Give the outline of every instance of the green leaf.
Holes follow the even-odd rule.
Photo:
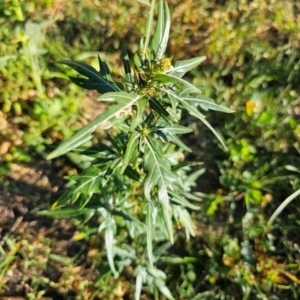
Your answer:
[[[140,98],[136,103],[137,112],[136,113],[135,117],[131,120],[132,122],[130,127],[130,131],[134,131],[142,122],[143,118],[143,115],[145,111],[145,109],[147,105],[147,99],[144,98]]]
[[[195,205],[186,200],[185,198],[178,194],[173,192],[169,192],[169,194],[171,197],[171,201],[175,203],[180,205],[180,206],[189,208],[195,210],[199,210],[200,208],[200,206]]]
[[[187,103],[194,106],[195,107],[201,106],[202,108],[206,110],[210,109],[213,110],[227,113],[231,113],[233,112],[232,110],[228,108],[217,104],[210,98],[206,97],[202,95],[200,95],[196,97],[182,97],[183,100]]]
[[[142,60],[140,56],[140,54],[139,56],[136,52],[133,58],[134,62],[134,63],[138,71],[142,73],[143,72],[144,72]],[[138,81],[138,79],[135,80]]]
[[[191,105],[191,103],[185,101],[184,99],[177,95],[172,91],[164,89],[165,93],[169,93],[180,102],[183,107],[193,116],[199,119],[211,130],[221,143],[226,150],[227,148],[222,138],[208,122],[207,120],[206,122],[205,116],[198,111],[198,109]]]
[[[185,169],[190,169],[190,167],[203,165],[203,163],[201,162],[196,162],[184,161],[186,162],[182,162],[178,164],[177,165],[172,167],[172,169],[173,171],[182,169],[187,168]]]
[[[83,172],[83,174],[77,176],[70,177],[74,180],[76,180],[76,186],[75,184],[55,202],[51,207],[54,208],[61,207],[71,202],[72,203],[76,202],[80,195],[84,195],[83,196],[87,202],[91,198],[92,194],[98,191],[101,184],[101,177],[106,173],[104,171],[100,171],[97,167],[91,167]]]
[[[272,215],[267,224],[268,227],[271,226],[274,221],[278,216],[286,207],[288,204],[300,195],[300,189],[299,189],[296,191],[282,202],[275,211]]]
[[[118,273],[115,268],[114,261],[114,232],[113,230],[115,222],[113,218],[110,215],[105,221],[106,224],[105,229],[105,245],[108,262],[111,270],[114,274],[116,278],[118,274]]]
[[[173,208],[175,219],[176,219],[181,223],[182,223],[185,228],[187,231],[187,236],[189,236],[189,234],[193,236],[195,236],[194,226],[195,227],[190,215],[187,210],[179,206],[174,206],[173,204]]]
[[[76,148],[72,150],[74,153],[78,153],[82,155],[84,155],[95,158],[106,157],[104,158],[110,157],[115,154],[115,151],[114,151],[109,147],[104,144],[100,144],[94,147],[93,146],[89,147],[81,146]]]
[[[124,67],[124,76],[125,80],[129,83],[134,83],[134,80],[131,71],[130,62],[129,57],[127,51],[125,47],[123,47],[122,52],[122,56]]]
[[[174,298],[171,293],[167,286],[165,285],[164,281],[160,280],[155,280],[155,282],[156,286],[159,290],[166,298],[170,300],[174,300]]]
[[[140,300],[140,298],[142,290],[142,286],[144,279],[145,278],[147,273],[146,272],[145,268],[139,265],[135,270],[136,279],[135,294],[135,300]]]
[[[121,154],[123,150],[123,148],[120,142],[116,137],[112,137],[108,132],[107,134],[107,140],[110,142],[117,152],[117,153]]]
[[[78,208],[68,208],[66,209],[54,210],[40,211],[36,213],[39,215],[51,217],[64,217],[62,218],[77,217],[83,215],[85,215],[94,214],[95,210],[93,209],[87,208],[81,209],[83,210],[78,210]]]
[[[189,175],[185,180],[185,186],[195,186],[195,183],[198,178],[206,172],[205,168],[200,168],[202,169],[199,169]]]
[[[136,150],[137,146],[139,142],[140,135],[137,131],[133,131],[131,135],[125,148],[126,149],[123,160],[123,165],[121,169],[121,174],[124,172],[131,160],[135,155],[134,153]]]
[[[184,150],[188,152],[192,152],[192,149],[185,145],[178,136],[177,136],[173,134],[168,134],[167,136],[168,140],[172,141],[173,142],[178,146]]]
[[[171,121],[170,115],[169,114],[165,108],[154,98],[151,98],[149,101],[149,103],[150,107],[160,115],[166,122],[170,123]]]
[[[158,50],[162,40],[164,32],[165,22],[164,4],[162,0],[159,1],[158,12],[158,17],[157,24],[155,30],[155,32],[151,42],[151,47],[155,54],[157,54]]]
[[[201,91],[196,87],[187,81],[181,78],[175,76],[171,74],[157,74],[154,76],[154,80],[156,80],[162,83],[173,83],[177,86],[181,86],[186,87],[186,88],[187,89],[182,92],[183,94],[188,90],[190,94],[191,93],[201,94]],[[163,88],[161,90],[166,92],[167,90]]]
[[[98,56],[98,60],[100,71],[101,76],[105,79],[110,82],[113,82],[113,80],[110,74],[110,71],[108,65],[102,60],[101,59],[99,54]]]
[[[191,128],[175,124],[171,124],[173,125],[171,126],[168,124],[164,124],[158,129],[161,131],[165,133],[166,134],[183,134],[192,132],[194,130]]]
[[[113,80],[107,80],[112,77],[108,76],[107,72],[109,72],[107,65],[103,61],[102,63],[99,57],[99,63],[105,68],[99,72],[91,66],[85,63],[81,62],[72,61],[66,60],[61,60],[54,62],[57,64],[64,64],[69,66],[74,69],[80,74],[88,78],[89,79],[73,77],[71,76],[69,77],[72,82],[83,88],[96,90],[100,93],[103,93],[119,91],[121,90],[120,86]]]
[[[73,150],[74,149],[88,141],[92,138],[92,132],[94,132],[98,126],[109,120],[115,116],[133,105],[141,96],[131,93],[119,92],[114,93],[108,93],[99,97],[103,100],[107,99],[107,101],[113,101],[117,103],[116,105],[113,105],[108,108],[107,111],[102,114],[95,119],[76,133],[73,137],[68,140],[64,142],[56,149],[47,156],[47,160],[52,159]]]
[[[181,77],[185,75],[185,73],[186,73],[194,68],[206,59],[205,55],[200,57],[194,58],[186,60],[178,61],[175,64],[174,68],[167,70],[167,73],[173,75],[177,77]]]
[[[136,181],[141,181],[141,178],[139,173],[133,168],[129,165],[128,165],[124,172],[124,174],[128,176],[130,178]]]
[[[144,226],[144,224],[137,219],[132,216],[132,214],[126,212],[126,211],[119,209],[114,209],[111,211],[111,215],[116,216],[121,216],[124,220],[132,222],[135,222],[135,225],[137,225],[141,228],[145,227]]]
[[[172,218],[168,190],[172,190],[172,184],[180,184],[180,180],[176,174],[172,173],[170,165],[168,161],[163,157],[158,154],[161,152],[161,145],[159,141],[151,138],[149,135],[145,140],[145,146],[144,165],[147,175],[144,181],[144,193],[147,200],[151,201],[151,193],[156,185],[157,187],[157,196],[160,203],[162,207],[162,211],[163,217],[166,227],[167,235],[172,244],[174,239],[173,234]]]
[[[152,28],[153,19],[154,15],[155,4],[155,0],[152,0],[151,2],[151,6],[149,14],[147,20],[145,32],[144,36],[144,40],[142,50],[142,59],[144,60],[146,56],[146,54],[149,44]]]
[[[166,2],[164,2],[164,9],[160,9],[159,12],[160,13],[164,15],[163,20],[163,30],[162,35],[160,38],[159,45],[157,49],[158,50],[155,50],[156,55],[156,59],[160,59],[163,58],[164,55],[166,50],[169,38],[170,24],[170,20],[171,20],[169,8]],[[160,0],[160,2],[162,2],[164,1]]]
[[[147,247],[147,251],[149,263],[152,268],[153,266],[153,253],[152,244],[153,228],[155,228],[155,225],[153,221],[153,210],[152,205],[153,205],[150,201],[147,206],[146,224],[147,232],[146,230]]]

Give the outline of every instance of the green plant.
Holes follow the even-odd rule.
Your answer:
[[[158,10],[158,20],[152,40],[150,39],[155,8],[155,0],[149,4],[150,10],[144,37],[141,40],[139,52],[134,55],[134,72],[125,47],[122,52],[124,72],[121,82],[113,80],[108,65],[99,57],[100,72],[83,62],[60,60],[55,63],[70,66],[85,77],[70,77],[72,82],[83,88],[95,90],[102,94],[98,100],[110,103],[107,110],[48,155],[48,160],[72,151],[82,157],[87,157],[87,166],[80,175],[69,176],[69,189],[54,204],[51,211],[40,213],[44,215],[70,217],[83,216],[82,227],[91,217],[97,217],[100,224],[98,232],[103,234],[110,271],[117,277],[127,265],[133,267],[136,278],[136,299],[140,298],[143,282],[151,293],[157,294],[158,290],[169,299],[173,298],[165,283],[166,275],[154,265],[160,261],[161,256],[175,240],[178,234],[174,233],[184,226],[187,238],[194,235],[194,225],[188,209],[200,208],[191,202],[202,199],[191,192],[197,178],[203,173],[203,169],[193,169],[201,164],[197,162],[184,162],[184,151],[191,152],[190,148],[184,144],[178,136],[192,131],[192,128],[179,125],[183,110],[200,120],[213,132],[224,146],[222,139],[207,121],[199,108],[205,111],[209,109],[228,113],[232,110],[215,103],[212,99],[203,96],[198,88],[182,78],[186,73],[200,64],[206,57],[199,57],[172,63],[172,59],[165,54],[169,38],[170,22],[170,12],[167,4],[160,0]],[[93,134],[99,126],[107,130],[107,137],[105,141],[93,143]],[[69,204],[73,204],[73,208],[62,208]]]

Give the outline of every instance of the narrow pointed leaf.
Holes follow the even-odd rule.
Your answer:
[[[84,78],[80,78],[70,77],[71,81],[83,88],[90,89],[94,89],[101,93],[105,93],[109,92],[120,91],[121,89],[119,85],[115,82],[107,79],[101,75],[101,71],[99,72],[91,66],[87,65],[86,63],[66,60],[61,60],[54,62],[57,64],[62,64],[67,65],[76,70],[80,74],[88,78],[88,79]]]
[[[111,82],[113,82],[113,80],[110,74],[110,71],[108,65],[101,59],[99,55],[98,54],[98,59],[100,71],[101,76],[105,79]]]
[[[151,202],[151,193],[156,185],[157,187],[158,195],[158,199],[162,207],[162,211],[163,217],[166,227],[167,235],[172,244],[174,239],[173,234],[173,229],[171,217],[170,202],[168,191],[170,188],[172,191],[172,184],[176,184],[178,181],[178,176],[172,173],[170,165],[168,161],[164,158],[158,154],[159,141],[151,140],[151,138],[147,138],[145,141],[145,159],[144,157],[145,168],[147,172],[147,175],[144,182],[144,189],[145,197]]]
[[[136,150],[137,146],[139,142],[140,135],[138,132],[134,131],[131,135],[126,146],[126,149],[125,154],[123,160],[123,165],[121,170],[121,174],[124,172],[130,162],[132,158],[133,157],[135,156],[134,153]]]
[[[169,192],[169,194],[171,197],[171,201],[176,203],[180,205],[181,206],[189,208],[195,210],[200,210],[200,206],[195,205],[186,200],[185,198],[180,195],[177,194],[172,192]]]
[[[186,97],[182,98],[185,102],[196,107],[199,106],[206,110],[210,109],[213,110],[227,113],[231,113],[233,112],[232,110],[228,108],[217,104],[210,98],[206,97],[202,95],[200,95],[196,97]]]
[[[140,266],[138,266],[136,270],[136,278],[135,295],[135,300],[140,300],[141,293],[142,291],[143,277],[144,269]]]
[[[171,300],[175,300],[167,286],[165,285],[164,281],[160,281],[158,282],[160,283],[156,282],[156,285],[159,290],[167,299]]]
[[[180,77],[184,76],[185,74],[186,73],[191,70],[197,66],[207,58],[205,56],[201,56],[201,57],[194,58],[186,60],[178,61],[175,64],[174,68],[168,70],[167,73],[175,76]]]
[[[105,245],[108,262],[111,270],[114,274],[116,276],[117,276],[117,272],[115,268],[114,261],[114,245],[113,247],[114,240],[113,242],[114,236],[113,229],[114,223],[113,219],[110,217],[108,221],[107,219],[107,222],[105,230]]]
[[[185,180],[185,184],[188,186],[194,186],[196,181],[200,176],[204,174],[206,170],[205,168],[201,168],[194,172],[189,175]]]
[[[47,160],[52,159],[68,152],[83,144],[92,138],[92,132],[94,132],[98,126],[109,120],[121,112],[133,105],[140,97],[139,95],[137,96],[132,93],[119,92],[117,93],[108,93],[99,97],[103,100],[106,99],[109,101],[113,101],[118,103],[109,107],[106,111],[80,130],[70,139],[64,142],[56,149],[47,156]]]
[[[201,91],[196,87],[187,81],[174,75],[170,74],[156,74],[155,77],[158,81],[164,83],[168,83],[172,82],[177,85],[186,87],[190,92],[191,93],[201,94]],[[165,89],[161,89],[164,91],[165,91]]]
[[[173,134],[170,134],[166,136],[169,138],[167,139],[173,141],[175,144],[184,150],[188,152],[192,152],[192,149],[187,146],[181,141],[179,137]]]
[[[87,195],[87,196],[89,200],[92,195],[92,193],[96,192],[101,184],[101,178],[104,174],[104,172],[101,172],[98,168],[92,167],[88,169],[84,173],[79,176],[77,180],[76,179],[76,177],[71,177],[71,179],[76,181],[76,185],[74,185],[55,202],[52,206],[52,208],[56,208],[61,207],[69,203],[74,203],[78,199],[81,194]]]
[[[190,215],[187,210],[179,206],[174,206],[174,213],[175,213],[177,218],[178,218],[190,235],[195,236],[194,226],[195,227]]]
[[[146,54],[149,44],[152,28],[153,19],[154,15],[155,2],[157,1],[153,0],[151,2],[151,6],[149,14],[147,20],[145,32],[144,37],[144,41],[142,51],[142,57],[143,61],[146,57]]]
[[[155,98],[151,98],[149,101],[149,103],[150,107],[160,115],[166,122],[171,123],[172,121],[170,116],[168,112]]]
[[[145,98],[140,98],[136,103],[137,112],[136,113],[135,118],[132,119],[132,122],[130,127],[130,131],[134,131],[142,122],[143,118],[143,114],[144,114],[147,103],[147,99]]]
[[[152,208],[152,204],[150,201],[147,207],[146,223],[147,229],[146,233],[147,237],[147,251],[149,263],[152,268],[153,266],[153,254],[152,243],[152,239],[153,233],[152,232],[155,227],[155,225],[152,220],[153,220],[152,215],[153,215]]]
[[[85,208],[81,210],[79,210],[76,208],[68,208],[66,209],[54,210],[40,211],[36,213],[39,215],[41,215],[51,217],[64,217],[62,218],[76,217],[84,215],[94,214],[95,211],[93,209]]]
[[[188,103],[181,100],[182,106],[192,115],[202,121],[214,134],[221,143],[223,145],[224,149],[228,149],[227,148],[223,139],[215,130],[209,123],[205,118],[203,114],[202,114],[195,108]]]
[[[128,165],[124,172],[124,174],[128,176],[130,178],[136,181],[142,181],[140,175],[137,170],[136,170],[129,165]]]
[[[127,51],[125,47],[123,47],[122,52],[122,56],[124,68],[124,76],[125,80],[129,83],[134,83],[134,80],[131,71],[130,62],[129,57]]]
[[[156,59],[160,59],[163,58],[164,55],[166,50],[169,38],[170,24],[170,20],[171,20],[169,8],[167,3],[165,1],[164,3],[164,25],[163,34],[161,38],[159,46],[156,52]]]
[[[164,5],[162,0],[159,0],[158,13],[158,18],[156,27],[154,35],[151,42],[151,46],[155,54],[157,54],[157,53],[163,37],[165,25],[165,21],[164,23],[165,18]]]
[[[192,132],[194,130],[191,128],[187,127],[175,124],[174,124],[171,126],[168,124],[165,125],[158,129],[166,134],[183,134]]]
[[[221,143],[226,150],[227,148],[222,138],[209,123],[205,118],[204,115],[199,112],[198,109],[191,105],[190,103],[186,102],[180,97],[173,92],[168,90],[163,90],[167,93],[169,93],[179,101],[182,105],[190,114],[199,119],[211,130]]]

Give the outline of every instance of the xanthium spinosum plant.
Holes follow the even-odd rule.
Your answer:
[[[194,227],[189,210],[200,208],[190,201],[199,201],[199,196],[191,193],[191,188],[199,176],[203,173],[203,168],[192,172],[190,168],[201,165],[196,162],[183,162],[183,151],[191,152],[190,148],[182,142],[178,136],[192,131],[191,128],[179,125],[182,111],[186,111],[209,127],[224,146],[222,139],[206,120],[204,115],[199,109],[205,111],[209,109],[229,113],[230,109],[217,104],[213,100],[202,95],[198,88],[182,78],[189,71],[204,61],[205,56],[174,62],[165,53],[169,38],[170,22],[170,12],[167,4],[161,0],[158,4],[158,17],[152,40],[150,39],[156,1],[152,0],[149,4],[149,12],[145,34],[141,39],[139,52],[134,55],[134,69],[125,48],[122,52],[124,71],[122,83],[112,78],[108,65],[99,57],[100,72],[83,62],[62,60],[55,63],[66,65],[76,70],[82,77],[70,77],[71,81],[82,88],[96,90],[101,94],[99,101],[109,102],[108,109],[49,154],[49,160],[72,151],[90,158],[90,164],[78,175],[68,177],[70,184],[68,190],[55,203],[50,211],[43,214],[53,216],[84,216],[85,223],[91,216],[99,215],[100,225],[97,232],[103,232],[108,262],[111,271],[116,277],[126,265],[134,266],[136,279],[136,299],[139,299],[142,285],[146,284],[151,291],[157,289],[169,299],[174,299],[165,284],[166,275],[155,267],[155,263],[173,242],[175,237],[174,228],[178,223],[184,227],[187,237],[194,235]],[[107,127],[107,141],[96,145],[90,144],[94,131],[100,125]],[[124,229],[131,242],[127,243],[123,233]],[[72,207],[64,207],[71,203]]]

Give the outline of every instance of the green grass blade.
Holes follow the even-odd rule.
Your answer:
[[[145,140],[145,156],[144,160],[147,173],[144,183],[144,193],[146,198],[151,202],[151,192],[154,187],[157,186],[158,194],[158,199],[161,205],[162,209],[163,217],[166,227],[166,232],[169,239],[173,244],[174,239],[173,232],[173,228],[171,216],[170,201],[168,193],[168,189],[172,189],[172,183],[174,184],[178,181],[178,177],[171,170],[170,164],[166,159],[159,155],[159,142],[156,140],[149,137]]]
[[[299,189],[283,201],[283,203],[278,207],[269,220],[267,224],[267,226],[271,226],[271,225],[278,216],[285,208],[287,205],[297,197],[300,195],[300,189]]]

